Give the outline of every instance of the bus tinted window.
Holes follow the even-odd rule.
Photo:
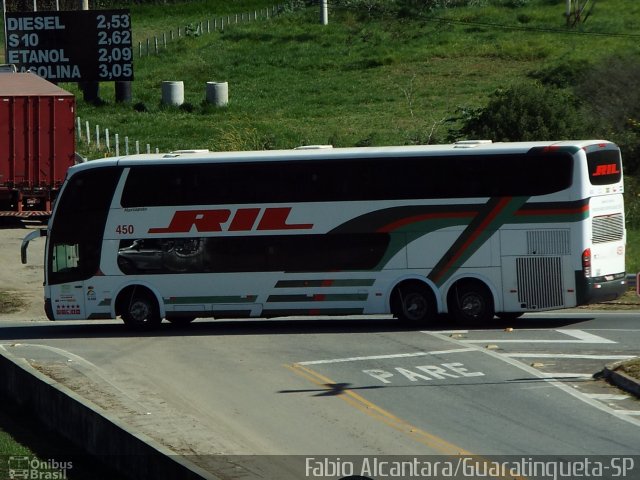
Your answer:
[[[375,268],[385,253],[390,240],[389,234],[383,233],[359,234],[283,235],[264,236],[142,239],[133,241],[127,240],[121,241],[118,253],[118,265],[124,274],[148,274],[277,271],[299,272],[326,271],[369,270]]]
[[[117,182],[121,174],[121,169],[115,168],[104,169],[100,168],[83,171],[72,176],[59,199],[49,242],[49,282],[53,284],[90,278],[98,271],[100,262],[102,238],[110,205]]]
[[[537,152],[526,154],[479,155],[462,155],[431,157],[377,158],[340,160],[331,159],[279,162],[229,163],[136,166],[131,168],[121,201],[123,208],[149,206],[238,204],[265,203],[412,199],[425,198],[458,198],[543,195],[569,188],[571,181],[573,160],[570,154],[561,152],[543,153]]]
[[[601,185],[614,184],[620,181],[622,173],[621,160],[619,151],[607,150],[604,150],[587,153],[587,160],[588,164],[590,181],[592,185]]]

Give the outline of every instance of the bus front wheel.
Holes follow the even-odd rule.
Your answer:
[[[391,306],[392,314],[402,321],[410,323],[419,324],[433,320],[436,316],[437,311],[435,298],[431,290],[425,285],[418,282],[408,282],[397,286],[392,296],[392,304]]]
[[[160,316],[157,302],[154,296],[149,291],[142,291],[138,292],[134,290],[128,298],[121,313],[121,317],[126,325],[134,329],[143,330],[151,329],[159,325],[162,320]]]

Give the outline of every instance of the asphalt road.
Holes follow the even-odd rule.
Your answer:
[[[484,329],[460,330],[443,323],[427,330],[407,330],[388,318],[303,319],[289,320],[198,321],[182,329],[166,323],[157,332],[139,335],[128,331],[120,322],[74,323],[4,321],[0,334],[0,345],[158,441],[206,466],[213,455],[454,455],[459,453],[479,455],[637,455],[640,436],[640,402],[592,376],[612,361],[637,356],[640,339],[640,312],[610,313],[556,312],[528,315],[510,325],[496,324]],[[209,465],[214,472],[223,467]]]

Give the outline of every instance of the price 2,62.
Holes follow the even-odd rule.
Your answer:
[[[130,31],[126,30],[124,31],[114,31],[109,34],[108,32],[104,31],[98,31],[98,45],[131,45],[131,35]]]

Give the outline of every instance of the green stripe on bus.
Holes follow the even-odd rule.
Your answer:
[[[249,296],[201,296],[179,297],[175,297],[163,298],[165,305],[201,304],[206,303],[212,304],[221,303],[221,304],[228,303],[253,303],[257,300],[257,295],[251,295]]]
[[[324,280],[281,280],[276,283],[275,288],[295,288],[318,287],[357,287],[359,286],[364,287],[371,286],[375,283],[375,279],[328,279]]]
[[[430,211],[415,215],[411,217],[397,220],[393,223],[385,226],[384,229],[390,232],[391,238],[390,244],[385,254],[375,269],[382,270],[387,263],[399,252],[409,244],[415,240],[432,232],[454,226],[467,225],[477,214],[480,206],[476,205],[458,206],[457,210],[430,212]]]
[[[461,234],[436,265],[427,277],[440,286],[446,282],[455,272],[464,263],[503,225],[510,222],[516,212],[530,197],[502,197],[490,199],[485,206]]]
[[[270,295],[267,300],[268,303],[281,302],[321,302],[344,301],[365,301],[368,297],[368,293],[348,293],[344,294],[313,294],[305,295],[307,294],[293,295]]]
[[[359,315],[363,314],[364,310],[363,308],[315,308],[313,309],[266,309],[262,311],[262,316],[267,317],[289,316],[298,315],[304,316],[313,315]]]
[[[515,213],[514,217],[509,223],[517,224],[528,223],[559,223],[576,222],[581,221],[589,217],[589,206],[588,199],[575,202],[547,203],[534,203],[526,204]]]

